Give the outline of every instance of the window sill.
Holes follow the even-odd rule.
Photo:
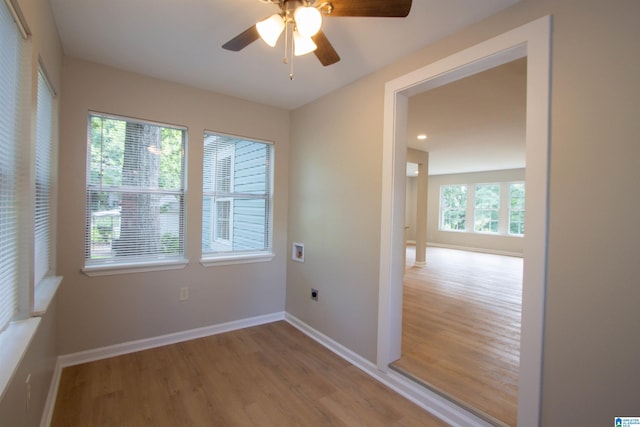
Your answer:
[[[11,381],[31,341],[35,334],[41,319],[40,317],[35,317],[24,320],[11,322],[6,330],[0,333],[0,401],[1,401],[7,388]]]
[[[63,279],[61,276],[48,276],[41,281],[35,288],[34,305],[32,313],[32,316],[43,316],[45,313],[50,303],[53,299]]]
[[[124,263],[101,265],[85,266],[81,271],[88,276],[99,276],[123,274],[144,272],[163,271],[168,270],[183,269],[188,265],[189,261],[184,259],[170,261],[166,260],[154,262],[136,263]]]
[[[271,253],[261,254],[257,254],[248,254],[223,256],[212,258],[203,258],[200,260],[200,264],[205,267],[209,267],[225,265],[243,264],[248,263],[267,262],[273,260],[275,254]]]

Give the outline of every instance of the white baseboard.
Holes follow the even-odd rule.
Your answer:
[[[445,422],[453,426],[468,427],[491,427],[491,424],[451,402],[438,394],[420,386],[404,376],[391,370],[383,371],[379,370],[375,364],[359,355],[323,334],[289,313],[285,313],[285,320],[292,325],[310,337],[372,377]]]
[[[435,247],[473,252],[485,253],[490,254],[508,256],[523,258],[523,254],[518,252],[503,251],[481,248],[460,246],[456,245],[445,244],[439,243],[427,242],[427,247]]]
[[[62,369],[66,367],[149,349],[195,339],[278,321],[286,319],[283,311],[269,314],[243,319],[165,335],[98,348],[65,355],[58,356],[45,405],[40,425],[42,427],[48,427],[51,422],[60,380]]]

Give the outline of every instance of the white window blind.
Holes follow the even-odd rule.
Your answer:
[[[113,264],[134,264],[184,258],[184,202],[185,198],[184,161],[186,132],[184,128],[101,114],[90,113],[88,124],[87,229],[85,259],[86,267]]]
[[[38,74],[37,99],[37,120],[35,166],[35,231],[34,254],[34,280],[36,285],[50,272],[51,250],[51,188],[52,178],[51,173],[52,151],[53,121],[53,96],[46,78],[41,69]]]
[[[24,110],[29,93],[25,77],[21,79],[21,69],[25,55],[23,51],[24,43],[11,14],[4,2],[0,2],[0,146],[0,331],[4,330],[18,310],[18,234],[18,166],[21,162],[20,154],[18,150],[28,116]]]
[[[204,258],[222,257],[236,254],[271,253],[272,219],[272,181],[273,149],[272,144],[227,135],[205,132],[204,139],[203,168],[202,252]]]

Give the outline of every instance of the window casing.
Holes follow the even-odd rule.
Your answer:
[[[236,257],[246,257],[250,261],[252,256],[272,255],[272,205],[273,147],[270,143],[205,131],[204,138],[203,168],[202,255],[203,260],[218,260]]]
[[[87,213],[85,261],[85,268],[118,265],[138,265],[168,262],[184,259],[185,226],[184,222],[185,182],[184,176],[186,133],[184,128],[134,119],[90,112],[88,120],[87,177]]]
[[[466,227],[467,192],[467,185],[446,185],[441,187],[440,202],[440,229],[448,231],[465,231]]]

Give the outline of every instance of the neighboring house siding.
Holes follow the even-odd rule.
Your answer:
[[[260,248],[264,248],[268,246],[266,231],[269,225],[265,223],[265,210],[269,208],[266,199],[236,199],[233,211],[233,227],[234,245],[233,250],[242,250]],[[265,194],[268,183],[265,178],[266,174],[266,161],[269,155],[267,146],[248,142],[241,142],[236,145],[235,156],[234,181],[234,193]]]

